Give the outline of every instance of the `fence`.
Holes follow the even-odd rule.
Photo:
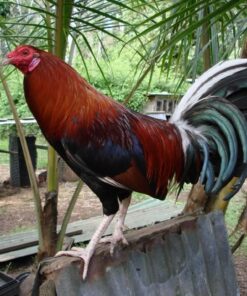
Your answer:
[[[18,137],[16,135],[15,122],[12,120],[4,119],[0,119],[0,183],[10,180],[11,175],[14,176],[13,181],[13,185],[17,186],[19,185],[28,185],[25,175],[25,164],[22,153]],[[47,168],[47,143],[45,139],[41,134],[40,130],[35,120],[31,118],[21,120],[25,130],[27,137],[26,137],[29,148],[34,166],[38,172]]]

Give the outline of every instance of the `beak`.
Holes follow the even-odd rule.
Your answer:
[[[4,59],[0,60],[0,66],[4,66],[10,64],[11,63],[11,59],[6,57]]]

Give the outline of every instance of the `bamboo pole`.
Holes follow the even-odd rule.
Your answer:
[[[63,242],[67,227],[73,210],[79,195],[81,191],[83,185],[83,181],[81,180],[80,180],[77,185],[76,189],[71,199],[68,207],[65,214],[58,237],[57,241],[56,250],[58,251],[62,249]]]
[[[63,0],[57,0],[56,20],[56,24],[55,45],[55,54],[59,57],[64,60],[65,58],[66,49],[68,33],[68,30],[70,23],[69,21],[71,16],[74,0],[67,1]],[[68,224],[74,207],[80,192],[83,185],[83,181],[79,181],[76,189],[71,199],[63,220],[60,232],[59,232],[56,245],[56,249],[57,251],[61,250],[66,230]]]

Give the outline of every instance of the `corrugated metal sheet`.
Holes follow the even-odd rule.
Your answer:
[[[80,264],[73,258],[64,257],[49,261],[43,264],[40,272],[47,280],[53,279],[58,296],[64,296],[110,296],[164,296],[174,296],[178,295],[185,296],[239,296],[233,263],[229,247],[222,213],[216,212],[206,215],[202,215],[198,217],[181,217],[157,224],[143,229],[131,231],[127,236],[130,243],[128,247],[118,250],[113,257],[110,257],[108,247],[104,245],[98,248],[93,260],[87,281],[81,281]],[[41,295],[46,289],[46,280],[41,287]]]

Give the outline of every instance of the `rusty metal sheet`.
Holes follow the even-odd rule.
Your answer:
[[[228,243],[223,214],[219,212],[214,212],[207,215],[180,217],[141,229],[130,231],[127,235],[129,246],[118,249],[112,257],[109,254],[109,246],[103,245],[99,246],[90,266],[89,275],[87,281],[82,281],[80,261],[73,258],[56,258],[45,264],[41,269],[40,273],[47,281],[52,279],[55,284],[57,295],[62,296],[147,296],[232,296],[239,295],[233,263]]]

